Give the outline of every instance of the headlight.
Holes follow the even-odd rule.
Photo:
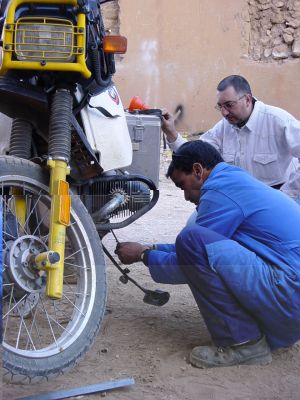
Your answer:
[[[15,29],[15,58],[20,61],[61,62],[73,62],[76,54],[76,43],[74,43],[74,28],[71,21],[46,18],[22,18],[17,21]]]
[[[11,0],[9,3],[4,24],[3,35],[3,61],[0,67],[0,76],[4,76],[10,71],[22,70],[31,71],[30,73],[37,74],[41,71],[50,71],[66,73],[80,73],[83,77],[87,79],[91,77],[91,72],[88,68],[86,62],[86,15],[82,12],[75,14],[71,14],[66,11],[64,16],[55,16],[55,13],[50,13],[52,4],[55,11],[57,5],[66,6],[66,10],[72,10],[77,4],[77,0]],[[44,15],[48,8],[45,3],[49,3],[49,15]],[[35,9],[35,15],[29,14]],[[37,5],[32,8],[31,3]]]

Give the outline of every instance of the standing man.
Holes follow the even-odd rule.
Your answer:
[[[144,261],[154,281],[169,284],[188,284],[192,292],[209,331],[214,345],[196,347],[191,351],[190,360],[194,366],[203,368],[244,364],[268,364],[271,360],[271,350],[291,345],[300,339],[300,208],[292,199],[262,183],[240,168],[225,163],[215,148],[206,142],[200,140],[183,144],[173,155],[167,174],[178,188],[183,190],[185,199],[197,205],[197,223],[183,229],[177,237],[175,244],[158,244],[153,247],[133,242],[118,243],[115,253],[124,264],[129,264],[139,261]]]
[[[201,136],[201,140],[205,140],[214,146],[221,154],[225,162],[239,166],[248,171],[252,175],[266,184],[282,191],[300,203],[300,122],[285,110],[265,104],[253,98],[250,86],[246,79],[238,75],[231,75],[222,80],[217,87],[217,104],[215,108],[222,113],[223,118],[216,125]],[[175,151],[186,141],[176,132],[173,116],[166,111],[162,118],[162,128],[166,136],[170,148]]]

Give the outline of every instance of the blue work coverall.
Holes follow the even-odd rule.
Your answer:
[[[271,349],[289,346],[300,339],[300,206],[286,195],[267,186],[237,167],[221,162],[212,171],[202,187],[201,191],[196,224],[185,228],[178,235],[175,244],[158,244],[155,249],[147,253],[146,262],[152,277],[156,282],[171,284],[188,284],[193,294],[214,342],[218,346],[228,346],[259,338],[265,334]]]

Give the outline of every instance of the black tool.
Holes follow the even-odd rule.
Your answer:
[[[143,301],[148,304],[158,306],[162,306],[167,303],[170,297],[169,292],[162,291],[157,288],[155,291],[147,289],[138,284],[135,280],[128,276],[131,271],[127,268],[124,269],[120,267],[111,254],[110,254],[103,244],[102,244],[103,250],[106,255],[122,274],[120,278],[120,281],[125,284],[129,281],[135,285],[141,290],[145,293]],[[117,242],[119,243],[116,237],[115,237]],[[115,236],[113,232],[111,233]]]

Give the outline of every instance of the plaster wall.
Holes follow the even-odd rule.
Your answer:
[[[250,35],[250,24],[249,5],[247,0],[123,0],[119,0],[119,25],[120,33],[128,37],[128,52],[117,61],[117,72],[114,78],[123,99],[124,107],[127,107],[132,96],[138,95],[152,107],[166,107],[173,113],[178,105],[182,105],[184,110],[179,125],[179,129],[190,133],[194,132],[205,131],[220,119],[220,115],[214,108],[216,100],[216,86],[221,79],[230,74],[241,74],[248,80],[256,97],[265,102],[286,109],[300,120],[300,58],[268,62],[251,60],[248,54]]]

